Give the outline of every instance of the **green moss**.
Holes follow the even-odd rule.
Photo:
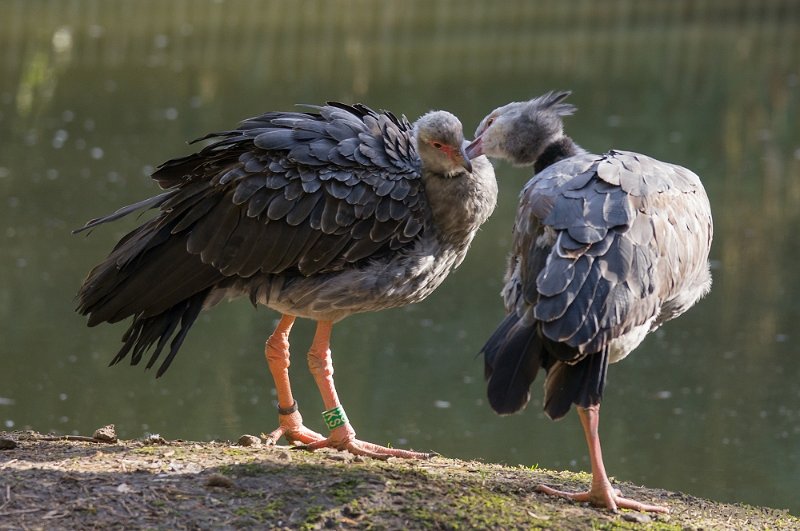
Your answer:
[[[162,447],[148,446],[144,446],[131,449],[131,453],[142,455],[155,455],[164,453],[164,449]]]
[[[221,453],[226,456],[239,457],[246,457],[253,458],[253,453],[242,448],[232,447],[223,448]]]
[[[270,469],[261,464],[253,462],[245,463],[230,465],[226,465],[219,468],[219,472],[224,475],[234,477],[255,477],[270,473]]]
[[[456,497],[454,501],[454,512],[457,517],[468,523],[470,527],[502,528],[511,528],[522,526],[534,528],[547,526],[547,520],[535,517],[524,505],[520,496],[512,496],[487,492],[476,492]]]
[[[244,506],[236,508],[233,512],[236,516],[252,519],[259,523],[270,523],[275,521],[280,518],[283,514],[285,506],[283,500],[278,499],[270,501],[264,505],[258,504],[254,506]]]
[[[446,517],[446,513],[437,512],[427,508],[416,506],[411,506],[404,509],[402,513],[417,526],[424,529],[440,528],[444,527],[454,529],[458,529],[458,523],[448,522],[449,518]]]
[[[326,492],[331,496],[336,503],[343,504],[356,497],[356,491],[361,482],[359,479],[353,478],[352,478],[334,483]]]
[[[320,505],[309,505],[306,509],[305,521],[301,524],[300,528],[305,530],[309,530],[314,529],[317,523],[320,519],[325,511],[324,507]]]

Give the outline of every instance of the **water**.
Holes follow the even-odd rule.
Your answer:
[[[0,11],[0,426],[85,434],[111,421],[124,438],[155,432],[172,439],[232,438],[275,428],[272,386],[261,352],[277,315],[242,301],[222,305],[199,319],[171,370],[158,381],[139,367],[105,367],[118,347],[124,324],[88,329],[74,310],[74,294],[86,273],[135,222],[132,218],[100,229],[87,237],[70,235],[71,228],[157,191],[146,175],[160,162],[192,151],[184,142],[264,111],[329,100],[358,101],[415,117],[432,108],[446,108],[461,117],[468,131],[494,106],[567,87],[580,112],[567,119],[567,131],[583,146],[599,153],[612,147],[634,150],[693,168],[705,181],[715,216],[713,293],[688,313],[651,336],[628,360],[611,368],[601,424],[607,469],[616,478],[718,499],[787,508],[800,515],[800,387],[796,324],[800,315],[800,232],[800,6],[788,0],[674,2],[508,1],[499,6],[482,2],[366,2],[142,1],[130,2],[5,0]],[[355,428],[364,440],[437,451],[450,456],[587,471],[586,447],[574,413],[554,424],[542,415],[540,382],[534,384],[532,402],[524,413],[504,419],[493,415],[485,401],[481,362],[474,356],[502,315],[499,293],[517,194],[530,172],[499,163],[500,205],[479,235],[464,265],[428,300],[413,307],[351,317],[335,327],[333,345],[337,387]],[[303,360],[314,328],[299,322],[293,337],[293,384],[309,425],[319,430],[321,403]]]

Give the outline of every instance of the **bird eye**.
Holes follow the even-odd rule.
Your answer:
[[[486,123],[486,128],[490,127],[496,118],[492,117],[488,119]]]
[[[440,149],[443,147],[442,143],[438,142],[432,142],[433,147],[437,148],[435,149]]]

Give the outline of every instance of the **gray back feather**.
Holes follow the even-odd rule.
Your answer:
[[[712,235],[710,206],[699,178],[688,170],[635,153],[612,151],[601,156],[585,154],[572,157],[552,165],[529,181],[522,193],[514,233],[513,253],[505,293],[506,307],[528,322],[540,321],[542,333],[549,339],[574,347],[575,358],[604,349],[609,343],[637,326],[650,322],[655,326],[685,310],[708,289],[709,280],[707,259]],[[685,291],[692,291],[691,300],[684,300]]]

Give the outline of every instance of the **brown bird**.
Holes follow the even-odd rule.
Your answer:
[[[271,112],[243,121],[236,129],[203,137],[215,141],[197,153],[162,164],[152,176],[167,191],[87,223],[82,231],[142,209],[157,209],[157,214],[122,238],[108,257],[90,272],[78,293],[78,312],[89,316],[89,326],[133,317],[113,366],[129,356],[133,366],[150,350],[147,368],[154,366],[169,341],[169,349],[156,374],[160,376],[167,370],[201,310],[208,309],[224,299],[247,296],[251,302],[277,310],[283,316],[266,344],[265,354],[278,391],[279,427],[268,436],[273,444],[282,436],[311,448],[331,447],[373,457],[425,457],[429,454],[383,447],[357,440],[334,388],[330,343],[332,324],[352,314],[397,307],[423,300],[463,261],[475,233],[495,208],[497,189],[492,166],[484,156],[470,162],[464,152],[465,142],[460,121],[447,111],[425,113],[414,125],[388,112],[333,102],[308,112]],[[289,383],[289,333],[296,316],[318,321],[307,362],[321,393],[328,438],[305,427]]]
[[[576,108],[563,102],[570,92],[552,92],[526,102],[515,102],[496,109],[482,120],[466,153],[471,157],[482,155],[504,159],[518,165],[533,165],[535,174],[522,191],[513,231],[513,243],[503,294],[507,315],[483,348],[490,406],[500,414],[510,414],[523,408],[529,400],[529,389],[540,367],[546,371],[544,409],[551,419],[562,418],[575,403],[587,439],[593,478],[589,492],[567,493],[540,485],[540,491],[606,507],[662,512],[668,509],[624,498],[612,486],[605,471],[598,432],[600,404],[608,365],[624,358],[640,344],[648,333],[687,310],[710,290],[711,280],[708,258],[713,232],[710,206],[700,179],[687,169],[636,153],[613,150],[601,155],[587,153],[563,132],[562,116],[572,114]]]

